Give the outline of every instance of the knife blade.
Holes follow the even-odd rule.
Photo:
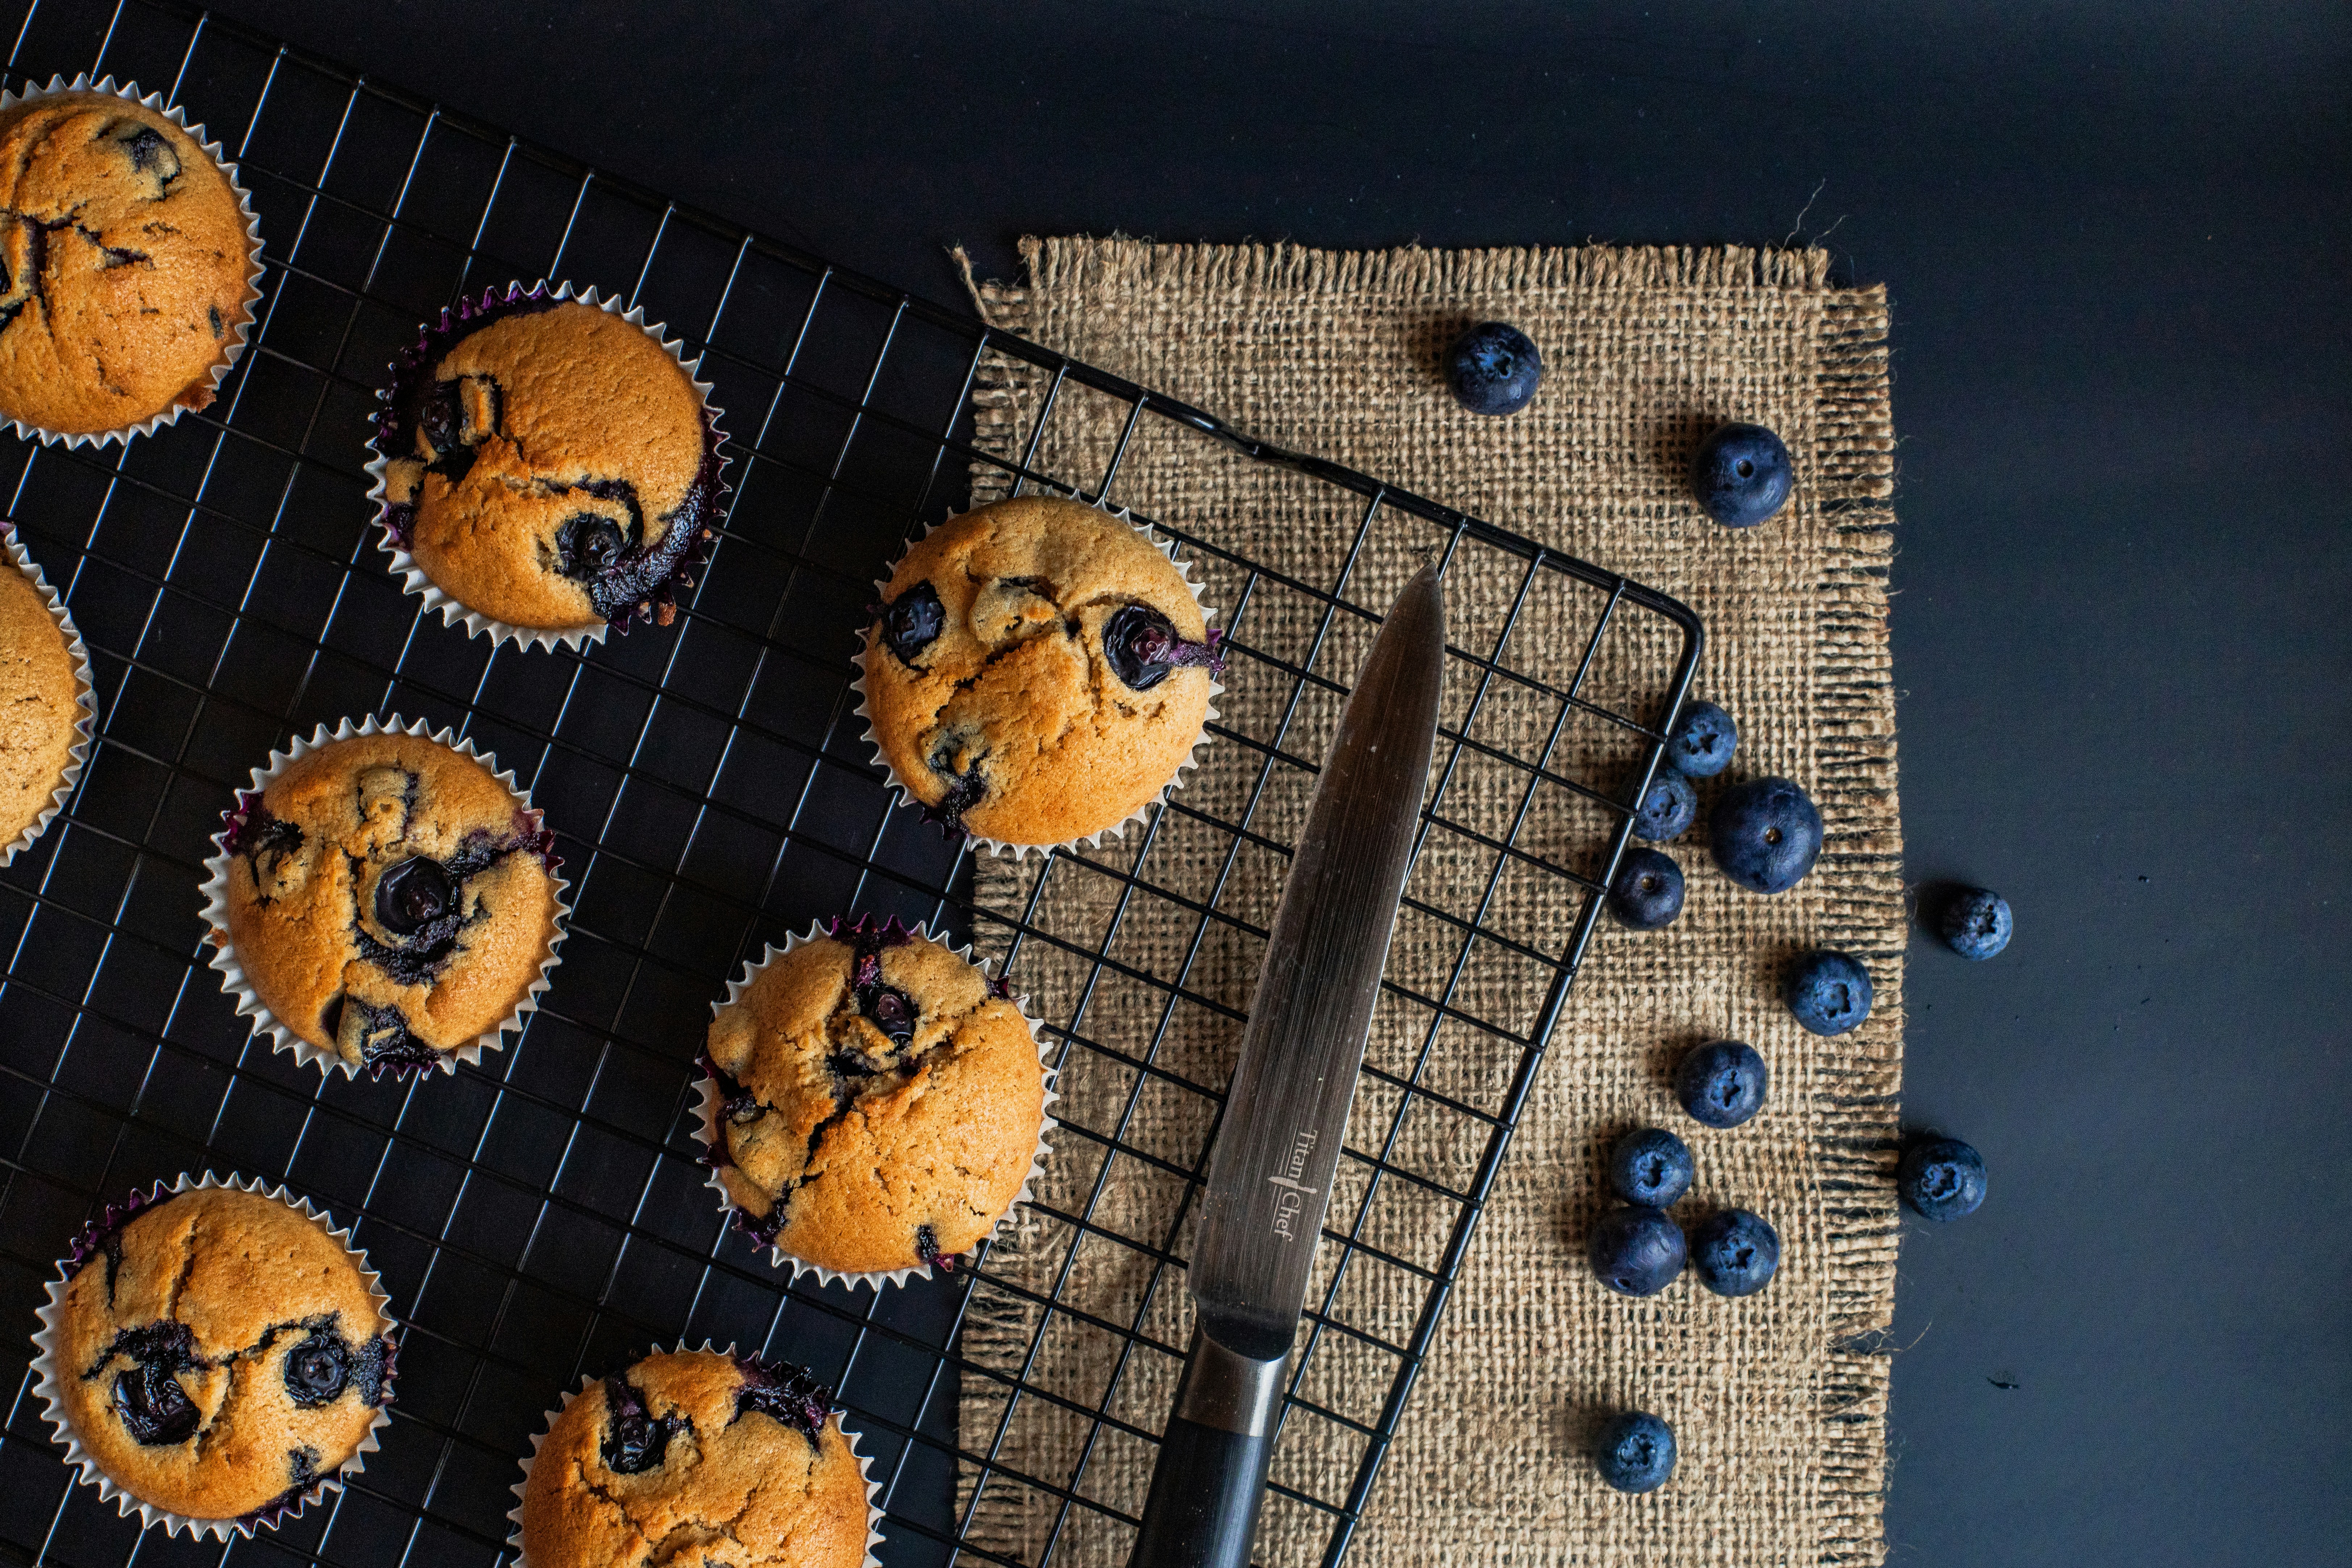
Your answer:
[[[1240,1568],[1246,1563],[1271,1457],[1273,1417],[1302,1306],[1414,840],[1435,734],[1444,675],[1444,611],[1435,564],[1419,571],[1394,601],[1344,709],[1297,846],[1268,941],[1210,1165],[1186,1287],[1196,1303],[1195,1331],[1153,1477],[1129,1568]]]

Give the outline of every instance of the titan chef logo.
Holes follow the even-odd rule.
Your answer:
[[[1319,1137],[1318,1130],[1303,1129],[1296,1135],[1283,1172],[1266,1178],[1277,1190],[1274,1209],[1273,1226],[1274,1233],[1287,1239],[1297,1239],[1297,1223],[1307,1198],[1317,1195],[1317,1189],[1303,1185],[1297,1179],[1303,1173],[1307,1162]]]

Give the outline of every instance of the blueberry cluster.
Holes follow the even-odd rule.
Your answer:
[[[1612,1150],[1609,1164],[1610,1184],[1624,1204],[1605,1213],[1591,1229],[1588,1258],[1601,1282],[1618,1294],[1643,1298],[1659,1293],[1691,1266],[1706,1289],[1727,1297],[1747,1296],[1763,1289],[1777,1270],[1780,1247],[1776,1230],[1761,1217],[1741,1208],[1722,1209],[1709,1214],[1685,1233],[1666,1210],[1686,1194],[1696,1173],[1692,1152],[1679,1137],[1662,1130],[1644,1127],[1624,1136]]]
[[[1811,871],[1822,846],[1822,821],[1803,788],[1784,778],[1766,777],[1735,783],[1718,796],[1709,819],[1711,847],[1717,865],[1731,881],[1768,896],[1786,891]],[[1634,811],[1633,832],[1650,844],[1668,842],[1691,830],[1699,819],[1698,781],[1715,778],[1727,768],[1738,745],[1738,728],[1729,713],[1714,702],[1695,699],[1685,702],[1666,739],[1661,767],[1649,782]],[[1685,883],[1679,864],[1663,850],[1640,847],[1625,853],[1607,891],[1607,906],[1620,923],[1637,931],[1657,930],[1674,921],[1683,908]]]

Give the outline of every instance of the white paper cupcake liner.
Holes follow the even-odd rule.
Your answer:
[[[583,1373],[580,1386],[548,1411],[538,1431],[532,1436],[530,1453],[520,1461],[521,1477],[510,1489],[517,1500],[508,1515],[512,1528],[506,1544],[516,1553],[515,1568],[529,1568],[530,1560],[525,1551],[522,1535],[524,1498],[532,1467],[556,1420],[575,1398],[601,1380]],[[877,1548],[884,1539],[880,1527],[884,1516],[879,1499],[879,1483],[870,1475],[871,1457],[857,1452],[858,1434],[841,1422],[836,1414],[835,1420],[858,1466],[867,1500],[867,1537],[861,1568],[880,1568]],[[697,1349],[701,1352],[713,1352],[740,1360],[732,1342],[721,1350],[707,1339]],[[689,1353],[689,1347],[682,1342],[666,1352],[658,1347],[647,1353]]]
[[[965,837],[973,847],[994,855],[1011,854],[1017,861],[1030,852],[1085,846],[1095,848],[1105,837],[1121,839],[1129,826],[1147,821],[1152,810],[1185,784],[1187,771],[1198,768],[1200,751],[1211,741],[1205,725],[1220,717],[1213,701],[1225,689],[1212,674],[1208,705],[1202,725],[1167,784],[1129,816],[1092,834],[1049,845],[1013,843],[966,832]],[[865,662],[871,620],[855,633],[857,639],[856,675],[850,685],[856,696],[856,715],[867,724],[862,738],[872,749],[874,759],[903,805],[921,811],[925,804],[896,772],[875,730],[867,701]],[[1217,610],[1202,600],[1206,585],[1194,580],[1190,563],[1177,556],[1173,542],[1163,538],[1147,523],[1135,521],[1129,508],[1109,509],[1097,502],[1095,507],[1127,523],[1169,560],[1201,608],[1204,622],[1213,620]],[[908,544],[876,584],[878,597],[887,601],[890,577],[915,545]],[[950,517],[926,529],[923,538],[956,521],[966,513]]]
[[[373,457],[363,467],[372,482],[367,500],[375,507],[374,525],[382,531],[377,544],[388,556],[407,594],[417,596],[448,626],[464,625],[469,636],[488,636],[494,647],[509,642],[551,650],[559,645],[575,650],[603,643],[613,627],[603,618],[570,627],[549,628],[519,626],[477,612],[439,588],[394,534],[389,522],[388,468],[394,455],[381,450],[377,413],[371,411],[368,448]],[[678,587],[691,586],[693,574],[702,570],[723,509],[722,499],[732,491],[722,475],[731,461],[720,408],[711,401],[713,384],[694,379],[702,356],[687,359],[684,341],[664,336],[666,323],[647,323],[643,306],[625,309],[619,297],[602,297],[594,287],[577,291],[569,280],[551,285],[543,279],[527,288],[519,281],[484,292],[485,308],[494,310],[543,291],[554,301],[576,300],[615,316],[639,328],[681,366],[699,398],[708,419],[711,455],[716,463],[710,513],[702,525],[709,538],[688,546],[674,581]],[[378,404],[387,404],[403,372],[397,362],[390,369],[391,382],[378,393]],[[462,319],[445,309],[437,326],[429,323],[420,330],[427,333],[447,330]]]
[[[215,954],[209,966],[222,973],[222,990],[236,1000],[237,1016],[250,1017],[253,1035],[270,1035],[278,1050],[290,1052],[298,1062],[355,1077],[362,1068],[334,1051],[309,1042],[277,1016],[251,986],[228,933],[229,872],[234,857],[226,847],[226,825],[213,838],[217,853],[206,860],[202,917]],[[529,792],[519,785],[511,770],[498,770],[494,754],[478,751],[469,739],[458,739],[448,727],[428,732],[425,721],[404,722],[397,714],[388,719],[341,720],[331,734],[322,723],[308,740],[297,740],[287,752],[272,751],[268,764],[253,769],[250,791],[238,792],[257,798],[289,764],[327,745],[358,737],[392,733],[422,737],[480,763],[515,797],[520,811],[533,812]],[[502,1049],[504,1033],[520,1029],[551,984],[572,908],[564,900],[569,882],[551,868],[554,908],[549,949],[525,994],[505,1018],[464,1045],[436,1053],[438,1071],[454,1074],[457,1060],[478,1066],[483,1051]]]
[[[29,554],[12,525],[0,521],[9,559],[34,584],[61,636],[74,667],[78,716],[74,727],[78,739],[69,750],[49,805],[5,848],[0,848],[0,868],[6,868],[17,855],[34,845],[70,800],[90,753],[98,714],[94,678],[88,651],[65,605]]]
[[[388,1348],[383,1374],[384,1395],[350,1459],[289,1500],[269,1504],[251,1514],[227,1519],[193,1519],[148,1503],[110,1478],[82,1445],[67,1412],[65,1383],[72,1373],[58,1364],[67,1289],[81,1256],[59,1259],[57,1278],[47,1283],[47,1301],[37,1310],[41,1328],[31,1336],[38,1352],[32,1366],[46,1417],[82,1484],[92,1486],[126,1518],[137,1512],[144,1529],[161,1525],[173,1537],[182,1532],[224,1540],[233,1534],[251,1538],[258,1528],[276,1529],[365,1469],[365,1456],[378,1450],[380,1431],[390,1422],[391,1388],[395,1378],[398,1322],[388,1310],[390,1299],[362,1249],[352,1245],[349,1227],[334,1229],[330,1213],[284,1187],[233,1173],[223,1179],[208,1171],[196,1177],[184,1173],[167,1189],[161,1181],[121,1205],[108,1205],[96,1228],[100,1233],[114,1230],[165,1198],[214,1188],[259,1194],[291,1207],[327,1232],[355,1260],[381,1322]]]
[[[136,82],[117,83],[111,75],[93,81],[86,71],[68,81],[58,74],[45,86],[29,88],[21,92],[0,91],[0,116],[28,103],[66,93],[115,97],[155,111],[186,132],[222,173],[237,199],[248,242],[247,289],[231,336],[212,371],[205,394],[200,402],[176,401],[163,412],[118,428],[94,433],[58,432],[9,417],[6,421],[17,435],[49,444],[62,442],[69,448],[115,442],[127,446],[131,436],[151,434],[177,421],[184,412],[210,405],[221,384],[247,348],[254,319],[253,305],[262,295],[261,235],[250,195],[237,177],[237,165],[225,157],[222,144],[206,139],[203,123],[190,124],[181,108],[165,105],[162,93],[140,94]]]
[[[1056,1124],[1049,1110],[1059,1097],[1055,1089],[1056,1071],[1048,1059],[1040,1020],[1029,1011],[1025,996],[1008,996],[1021,1015],[1037,1049],[1044,1070],[1041,1124],[1031,1164],[1013,1197],[981,1240],[992,1240],[1028,1201],[1050,1150],[1045,1136]],[[721,1212],[732,1225],[739,1205],[726,1186],[719,1166],[727,1158],[718,1122],[720,1100],[717,1084],[706,1074],[698,1083],[697,1140],[706,1148],[709,1173],[706,1184],[717,1194]],[[895,1269],[856,1272],[836,1270],[793,1255],[778,1241],[768,1247],[774,1266],[791,1266],[795,1284],[803,1274],[815,1274],[820,1284],[857,1286],[903,1285],[911,1279],[929,1279],[938,1271],[929,1263]],[[831,935],[824,923],[817,923],[803,935],[788,935],[782,947],[768,944],[758,961],[747,961],[739,978],[730,982],[725,1000],[712,1004],[713,1017],[737,1004],[752,983],[772,962],[803,944]],[[947,949],[987,977],[991,962],[975,957],[971,946],[952,947],[925,926],[906,928],[913,937]]]

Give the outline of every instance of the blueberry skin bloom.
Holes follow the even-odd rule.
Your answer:
[[[1696,1172],[1691,1152],[1682,1139],[1663,1130],[1645,1127],[1624,1135],[1612,1149],[1609,1165],[1609,1183],[1629,1204],[1663,1210],[1668,1208],[1690,1188]]]
[[[1780,1254],[1780,1239],[1773,1226],[1754,1213],[1738,1208],[1711,1213],[1691,1232],[1688,1241],[1692,1267],[1705,1288],[1724,1297],[1743,1297],[1760,1291],[1775,1275]]]
[[[1660,768],[1644,793],[1633,821],[1634,836],[1648,841],[1658,842],[1674,839],[1689,829],[1696,818],[1697,806],[1696,793],[1686,777],[1668,768]]]
[[[1750,890],[1769,895],[1786,891],[1811,871],[1823,843],[1821,813],[1800,786],[1787,779],[1769,777],[1745,781],[1731,787],[1717,802],[1710,819],[1711,847],[1717,865],[1729,879]]]
[[[1522,331],[1503,322],[1484,322],[1471,328],[1456,341],[1448,353],[1448,379],[1457,401],[1471,413],[1492,416],[1508,416],[1525,407],[1533,399],[1545,369],[1538,349]]]
[[[1953,1140],[1937,1140],[1917,1144],[1905,1154],[1898,1169],[1898,1187],[1903,1200],[1924,1218],[1943,1223],[1960,1218],[1977,1211],[1987,1194],[1987,1173],[1981,1156],[1970,1145]]]
[[[1624,1412],[1612,1418],[1601,1430],[1595,1465],[1604,1481],[1622,1492],[1639,1494],[1654,1490],[1671,1478],[1677,1458],[1675,1440],[1669,1426],[1658,1416],[1644,1412]]]
[[[1728,765],[1736,750],[1738,735],[1737,725],[1728,712],[1714,702],[1695,699],[1685,703],[1667,742],[1665,762],[1687,778],[1704,778],[1717,775]]]
[[[1683,1233],[1671,1218],[1656,1208],[1636,1205],[1610,1210],[1595,1224],[1589,1239],[1588,1258],[1598,1279],[1613,1292],[1636,1298],[1655,1295],[1681,1273],[1688,1256]]]
[[[1687,1113],[1703,1124],[1719,1129],[1738,1126],[1753,1117],[1765,1100],[1769,1077],[1761,1056],[1745,1042],[1727,1040],[1700,1045],[1684,1056],[1675,1074],[1675,1096]]]
[[[1626,852],[1607,896],[1608,908],[1622,924],[1637,931],[1656,930],[1671,923],[1682,910],[1685,884],[1678,864],[1662,851],[1639,847]]]
[[[1939,935],[1954,951],[1970,961],[1983,961],[2000,953],[2009,943],[2012,931],[2011,910],[2004,899],[1987,889],[1970,889],[1952,899],[1942,910],[1937,922]]]
[[[1696,500],[1712,520],[1724,526],[1743,529],[1759,525],[1779,512],[1789,498],[1793,485],[1793,468],[1786,447],[1773,431],[1759,425],[1734,423],[1721,426],[1700,444],[1691,461],[1690,481]]]
[[[1833,1036],[1851,1031],[1869,1017],[1874,992],[1865,966],[1843,952],[1819,949],[1801,957],[1791,969],[1784,984],[1783,998],[1790,1012],[1804,1028],[1817,1035]]]

